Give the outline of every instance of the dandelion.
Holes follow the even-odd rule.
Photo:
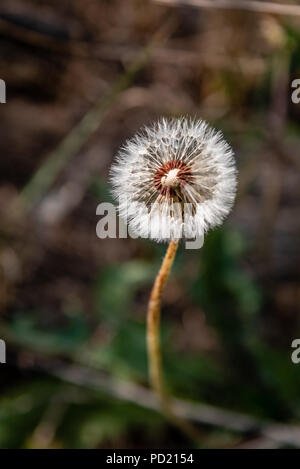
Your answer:
[[[121,217],[127,220],[132,231],[138,236],[151,238],[161,242],[184,238],[189,239],[200,237],[208,230],[220,224],[230,211],[234,201],[236,188],[236,171],[232,150],[223,138],[221,133],[212,129],[203,121],[194,121],[190,119],[162,119],[151,127],[145,129],[127,142],[120,151],[116,162],[112,167],[112,183],[114,196],[120,199],[119,208]]]
[[[237,183],[237,178],[234,155],[230,147],[221,134],[213,129],[205,121],[182,118],[168,120],[163,118],[151,127],[146,127],[122,147],[111,170],[111,181],[115,198],[119,200],[119,212],[136,235],[153,239],[159,242],[169,242],[168,248],[152,290],[147,315],[147,338],[150,379],[153,387],[160,399],[161,406],[168,418],[190,436],[195,437],[194,428],[177,417],[173,411],[166,394],[163,378],[159,334],[161,295],[174,260],[180,239],[192,239],[201,238],[208,230],[221,224],[229,213],[234,202]]]

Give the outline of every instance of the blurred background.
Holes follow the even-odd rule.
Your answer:
[[[262,11],[250,1],[231,2],[232,9],[202,8],[204,2],[165,1],[119,0],[2,0],[0,10],[0,78],[6,82],[6,104],[0,104],[0,305],[1,309],[0,338],[7,342],[6,364],[0,364],[0,448],[274,448],[300,447],[300,365],[291,363],[292,341],[300,336],[299,232],[299,182],[300,104],[293,104],[291,82],[300,76],[300,6],[279,15],[273,8]],[[222,131],[235,150],[239,172],[239,190],[235,208],[223,227],[209,233],[201,250],[185,250],[181,247],[164,295],[162,333],[166,379],[171,393],[179,399],[180,412],[197,425],[202,437],[200,443],[191,442],[160,415],[148,386],[145,340],[145,314],[152,282],[166,247],[143,239],[97,239],[96,232],[98,203],[111,201],[107,173],[118,147],[141,127],[162,116],[180,116],[184,114],[203,118]]]

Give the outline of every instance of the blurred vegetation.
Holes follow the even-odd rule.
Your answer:
[[[290,102],[290,82],[300,76],[300,47],[299,18],[235,11],[196,10],[185,7],[173,9],[142,1],[82,1],[20,2],[13,6],[4,0],[0,16],[0,55],[5,66],[2,73],[8,88],[8,103],[0,107],[2,125],[0,130],[1,164],[0,288],[1,326],[0,336],[7,342],[7,365],[0,365],[0,448],[104,448],[187,447],[193,445],[159,415],[154,406],[119,393],[118,387],[130,382],[138,391],[148,386],[145,335],[145,312],[151,285],[166,247],[141,239],[96,239],[96,206],[111,199],[107,177],[110,164],[119,145],[140,127],[161,115],[191,114],[205,118],[222,130],[236,150],[240,180],[237,204],[228,222],[221,228],[208,233],[202,250],[186,250],[181,246],[164,295],[162,333],[165,372],[169,389],[178,398],[211,406],[209,412],[224,409],[249,416],[259,425],[260,420],[284,424],[285,430],[300,423],[300,367],[291,362],[291,340],[300,336],[299,305],[299,180],[300,106]],[[270,445],[255,427],[252,433],[235,430],[221,421],[217,426],[198,422],[203,438],[203,448],[245,447],[249,444]],[[73,365],[102,374],[98,386],[91,386],[82,373],[76,375]],[[53,370],[58,359],[71,371],[60,377]],[[104,384],[114,378],[117,384],[113,393]],[[271,442],[277,446],[289,447],[289,443]],[[300,437],[291,445],[300,447]]]

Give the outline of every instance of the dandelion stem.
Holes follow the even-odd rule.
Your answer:
[[[169,245],[161,266],[154,283],[150,298],[147,315],[147,343],[150,381],[153,388],[157,394],[160,402],[161,409],[168,420],[190,438],[196,441],[200,441],[200,436],[198,431],[193,425],[177,416],[173,410],[166,391],[163,374],[162,357],[160,339],[160,318],[161,300],[163,289],[168,277],[175,258],[179,242],[177,241],[170,241]]]
[[[160,308],[162,292],[173,264],[178,246],[178,242],[170,241],[168,248],[157,276],[151,293],[148,310],[147,319],[147,340],[150,380],[153,388],[157,393],[162,405],[167,401],[162,370],[162,362],[160,342],[159,332],[160,326]]]

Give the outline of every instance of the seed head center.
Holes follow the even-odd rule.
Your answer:
[[[178,185],[179,181],[178,175],[179,169],[177,168],[173,168],[175,169],[171,169],[166,175],[161,178],[161,182],[162,186],[169,187],[175,187]]]

